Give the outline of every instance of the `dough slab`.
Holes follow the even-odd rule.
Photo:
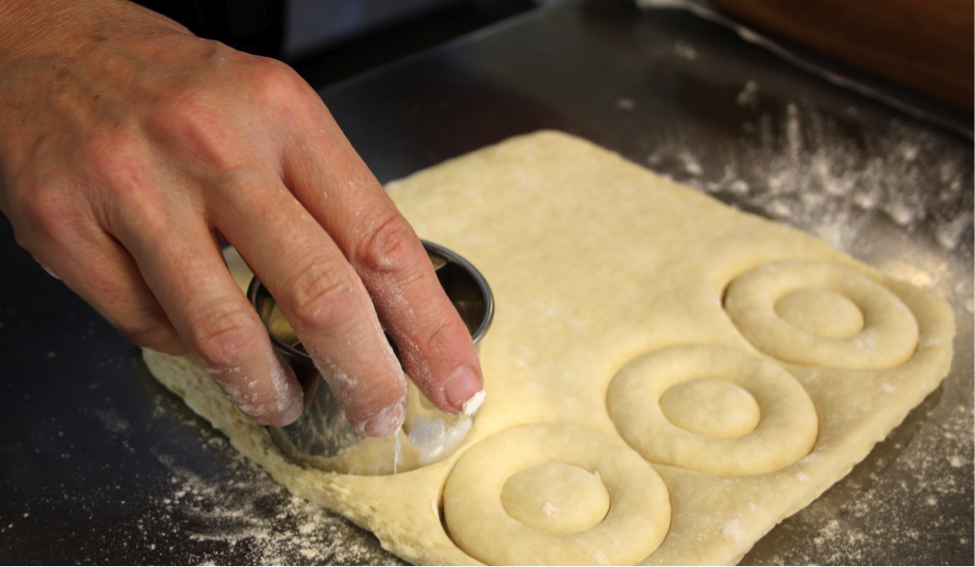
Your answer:
[[[491,284],[497,305],[493,326],[480,348],[488,396],[463,445],[446,459],[394,475],[358,476],[306,468],[282,453],[265,430],[236,411],[194,362],[146,351],[145,358],[156,377],[296,495],[338,511],[375,533],[387,549],[412,563],[569,563],[733,564],[775,524],[805,506],[843,476],[938,385],[949,369],[954,323],[949,305],[932,293],[886,277],[805,233],[735,210],[577,138],[553,131],[519,137],[453,160],[389,185],[388,191],[422,237],[457,251],[479,268]]]

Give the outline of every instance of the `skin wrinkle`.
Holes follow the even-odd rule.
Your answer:
[[[295,313],[289,320],[290,324],[299,337],[312,335],[315,330],[315,321],[329,321],[330,310],[335,309],[334,304],[355,301],[355,291],[360,291],[364,294],[365,290],[361,283],[356,276],[348,278],[341,282],[335,282],[328,291],[334,297],[341,293],[343,297],[341,302],[336,301],[326,304],[310,296],[321,294],[323,290],[314,288],[314,282],[329,278],[328,262],[317,262],[308,265],[300,275],[298,283],[306,282],[304,286],[294,286],[294,282],[287,282],[293,286],[292,292],[297,295],[293,303],[301,306],[304,311],[298,317]],[[299,240],[297,231],[284,241]],[[301,220],[314,222],[311,216],[303,214]],[[361,320],[352,322],[360,325],[369,323]],[[308,341],[308,346],[312,346],[313,341]],[[292,312],[296,307],[292,305]],[[351,329],[352,332],[360,329]]]

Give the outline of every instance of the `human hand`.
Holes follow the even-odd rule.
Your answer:
[[[211,374],[234,405],[260,423],[282,425],[295,420],[302,410],[302,391],[293,374],[276,354],[260,321],[224,265],[219,247],[225,240],[233,244],[272,293],[339,400],[355,430],[380,437],[397,429],[404,419],[407,381],[384,336],[380,320],[396,341],[407,373],[436,407],[454,414],[481,388],[480,368],[470,335],[438,283],[419,239],[350,145],[316,93],[287,66],[196,37],[173,21],[124,1],[3,0],[0,17],[0,208],[12,223],[19,243],[137,344],[172,354],[191,353]]]

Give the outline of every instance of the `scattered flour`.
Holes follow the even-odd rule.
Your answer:
[[[722,534],[729,538],[739,541],[747,540],[748,535],[740,519],[736,517],[725,521],[722,527]]]
[[[848,122],[844,114],[828,115],[795,102],[779,103],[763,99],[759,83],[749,79],[728,103],[741,110],[741,138],[724,148],[698,151],[694,141],[679,136],[652,149],[646,157],[646,164],[679,182],[709,193],[733,206],[803,229],[837,248],[877,266],[890,275],[922,287],[936,288],[961,312],[975,313],[975,294],[970,273],[975,234],[972,151],[931,128],[891,119],[883,128],[864,130],[857,125],[858,117]],[[942,285],[953,280],[959,282],[952,288]]]
[[[96,416],[106,430],[111,433],[124,433],[130,429],[130,425],[129,421],[122,417],[117,410],[109,408],[110,409],[97,409],[93,410],[94,415]]]
[[[674,44],[674,52],[677,56],[687,60],[698,60],[699,55],[695,47],[691,44],[683,40],[676,40]]]
[[[634,110],[636,107],[636,102],[631,98],[625,97],[621,97],[616,100],[615,104],[618,109],[625,110]]]
[[[973,236],[972,155],[930,131],[894,120],[883,133],[857,132],[851,136],[851,125],[843,122],[843,117],[829,116],[791,102],[776,108],[761,105],[759,84],[749,79],[736,95],[735,103],[750,115],[742,123],[742,140],[729,150],[717,165],[715,156],[693,154],[694,145],[684,138],[656,147],[646,158],[651,167],[669,173],[677,181],[810,231],[836,247],[848,250],[864,225],[879,214],[908,234],[926,233],[943,248],[952,251],[961,246],[971,248]]]
[[[329,511],[287,494],[285,490],[250,463],[241,458],[238,466],[249,469],[232,481],[226,482],[200,475],[176,463],[173,458],[161,454],[156,457],[171,472],[170,489],[159,494],[155,505],[164,512],[153,520],[153,529],[159,529],[159,523],[172,525],[179,538],[188,542],[178,556],[199,564],[221,564],[230,563],[267,565],[388,563],[391,559],[370,536]],[[184,554],[191,549],[200,549],[198,553],[185,558]]]
[[[218,461],[214,469],[178,453],[157,449],[149,450],[168,474],[168,483],[149,498],[153,516],[137,519],[139,530],[147,540],[140,545],[161,548],[162,556],[178,563],[199,564],[306,565],[311,564],[396,564],[398,560],[383,550],[375,538],[335,513],[292,496],[261,469],[236,451],[223,435],[192,415],[175,400],[161,396],[156,399],[156,418],[178,419],[180,424],[197,431],[207,453]]]
[[[745,83],[743,88],[736,97],[736,102],[738,106],[754,106],[757,102],[758,85],[754,80],[750,80]]]

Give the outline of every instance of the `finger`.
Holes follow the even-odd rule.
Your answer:
[[[259,423],[270,425],[284,425],[296,420],[302,409],[302,391],[292,371],[280,359],[270,342],[265,328],[228,271],[212,235],[199,217],[188,214],[166,214],[157,209],[154,214],[142,215],[142,222],[135,226],[127,224],[118,237],[136,259],[141,272],[189,350],[214,379],[236,407]]]
[[[483,385],[480,366],[470,334],[440,285],[419,239],[368,169],[341,134],[325,130],[308,134],[316,143],[310,146],[294,146],[285,159],[284,170],[289,187],[326,230],[353,265],[371,295],[379,315],[396,342],[407,373],[429,400],[442,410],[452,413],[476,411]]]
[[[225,198],[213,210],[213,222],[231,241],[268,288],[328,383],[353,427],[363,435],[384,436],[398,429],[405,415],[406,385],[405,377],[384,335],[366,289],[341,252],[329,236],[273,174],[262,178],[238,176],[231,191],[224,189]]]
[[[59,279],[91,305],[131,341],[137,345],[173,355],[185,354],[186,350],[175,329],[141,275],[133,258],[116,240],[102,230],[91,217],[82,214],[80,219],[76,214],[66,221],[66,215],[38,221],[35,230],[25,229],[24,245],[45,270]]]

